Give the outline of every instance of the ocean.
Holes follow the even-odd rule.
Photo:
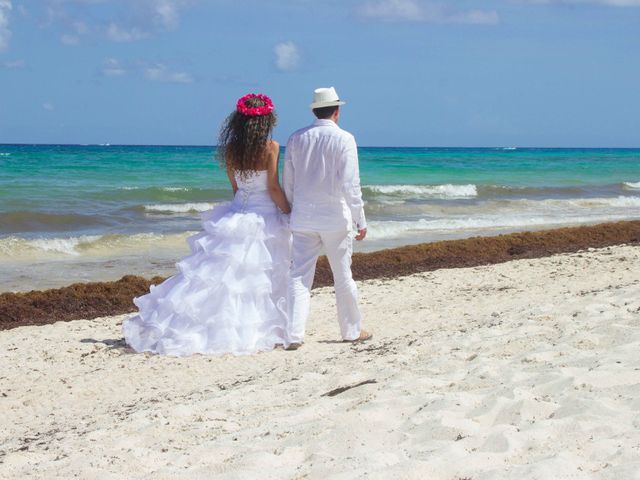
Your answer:
[[[80,281],[117,279],[125,274],[166,275],[173,273],[175,262],[188,252],[185,237],[199,230],[199,214],[233,197],[225,175],[216,163],[214,147],[160,146],[0,145],[0,292],[48,288]],[[640,218],[640,149],[447,148],[359,148],[362,186],[369,226],[367,240],[356,244],[356,251],[366,251],[423,242],[599,222]]]

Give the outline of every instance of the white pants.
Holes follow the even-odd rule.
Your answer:
[[[351,268],[352,244],[353,240],[350,231],[343,230],[334,232],[311,232],[294,231],[292,243],[292,265],[289,282],[288,296],[289,322],[287,330],[289,342],[303,342],[306,322],[309,314],[310,300],[310,292],[315,272],[316,263],[322,247],[324,246],[333,275],[337,306],[338,319],[342,338],[346,340],[355,340],[360,336],[361,316],[357,303],[357,287],[352,277]]]

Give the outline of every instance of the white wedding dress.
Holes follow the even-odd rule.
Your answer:
[[[290,233],[286,216],[279,211],[267,192],[267,171],[257,171],[245,179],[236,173],[236,178],[239,188],[232,202],[218,206],[202,215],[204,231],[189,237],[188,242],[192,253],[177,263],[178,273],[156,286],[152,286],[149,293],[133,300],[139,310],[138,314],[124,321],[123,330],[126,343],[136,351],[179,356],[195,354],[247,354],[273,349],[276,344],[285,344],[287,279],[290,262]]]

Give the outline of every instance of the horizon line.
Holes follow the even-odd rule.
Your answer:
[[[640,150],[640,146],[634,147],[607,146],[597,147],[573,146],[507,146],[503,145],[485,146],[417,146],[395,145],[390,146],[370,145],[358,145],[358,148],[370,148],[389,149],[393,148],[420,149],[501,149],[507,151],[521,149],[565,149],[604,150],[608,149],[633,150]],[[108,143],[0,143],[0,146],[67,146],[90,147],[179,147],[202,148],[217,148],[217,145],[195,144],[162,144]],[[285,148],[285,145],[280,145],[281,150]]]

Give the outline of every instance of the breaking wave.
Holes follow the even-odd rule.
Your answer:
[[[429,219],[420,219],[413,221],[369,221],[367,239],[374,240],[390,239],[422,234],[451,233],[467,233],[481,230],[486,231],[506,229],[523,230],[528,228],[584,224],[620,220],[627,218],[622,215],[573,216],[564,218],[540,215],[528,217],[509,217],[491,216],[471,218]]]
[[[194,232],[183,232],[185,233],[171,234],[143,233],[128,235],[115,234],[107,235],[86,235],[71,237],[41,238],[29,239],[13,236],[0,239],[0,259],[7,261],[23,259],[33,261],[39,258],[79,257],[85,255],[116,257],[129,254],[134,254],[143,251],[152,251],[164,248],[186,248],[185,238]]]
[[[149,212],[160,214],[194,213],[204,212],[213,208],[217,204],[213,203],[199,202],[197,203],[171,204],[162,204],[144,205],[144,211]]]
[[[119,190],[131,191],[136,190],[147,190],[151,191],[155,190],[167,192],[188,192],[193,189],[186,187],[149,187],[127,186],[122,187],[118,187]]]
[[[368,238],[374,240],[405,237],[421,233],[438,232],[455,232],[462,233],[466,231],[511,229],[520,230],[537,227],[567,225],[634,219],[640,218],[640,196],[618,196],[614,197],[533,200],[527,199],[483,201],[473,205],[421,205],[389,206],[384,207],[389,219],[392,210],[399,216],[405,216],[403,220],[383,220],[379,218],[369,221]]]
[[[369,193],[388,196],[408,197],[429,198],[450,199],[471,198],[476,197],[478,193],[475,185],[471,184],[463,185],[445,184],[443,185],[372,185],[364,186],[365,195]]]

